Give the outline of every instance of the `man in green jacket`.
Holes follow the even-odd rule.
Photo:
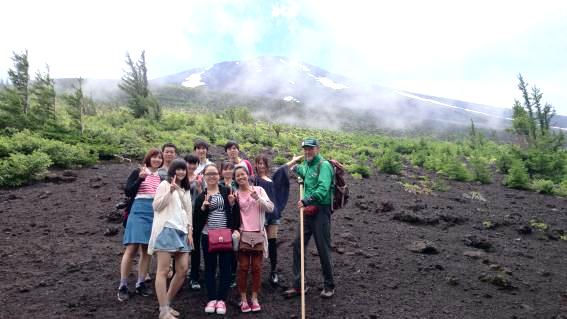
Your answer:
[[[313,236],[317,249],[321,264],[324,281],[324,286],[320,297],[327,298],[331,298],[334,294],[335,287],[333,276],[333,270],[331,258],[331,239],[330,235],[331,223],[331,201],[333,173],[333,166],[319,154],[320,148],[318,140],[314,138],[305,138],[302,144],[304,155],[304,162],[293,167],[292,170],[303,179],[304,185],[304,196],[298,202],[298,208],[304,208],[304,244],[307,246],[312,235]],[[294,286],[285,292],[286,296],[291,297],[299,295],[301,286],[300,279],[300,234],[298,229],[296,238],[293,244],[293,264]],[[296,157],[292,160],[297,161],[302,157]],[[315,210],[315,212],[308,214],[308,210]]]

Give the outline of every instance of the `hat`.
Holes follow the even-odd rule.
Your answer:
[[[305,138],[302,143],[302,147],[318,147],[319,145],[319,144],[318,140],[312,137],[307,137],[309,138]]]

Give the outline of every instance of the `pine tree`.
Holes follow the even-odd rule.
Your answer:
[[[145,57],[145,51],[142,51],[140,58],[136,63],[130,57],[129,53],[126,54],[126,62],[128,69],[122,79],[122,83],[119,84],[119,88],[128,95],[128,106],[136,118],[144,117],[148,116],[153,119],[159,121],[161,118],[161,108],[157,100],[153,96],[148,88],[147,71]]]
[[[13,53],[14,69],[8,70],[8,76],[12,87],[8,89],[13,91],[13,93],[17,94],[22,111],[22,113],[27,115],[29,111],[29,71],[28,52],[26,49],[25,52],[21,54]]]
[[[532,139],[536,140],[536,132],[534,116],[533,108],[528,91],[528,84],[524,80],[520,73],[518,76],[519,81],[518,88],[522,92],[522,96],[524,100],[524,106],[527,111],[528,115],[529,135]]]
[[[49,124],[53,124],[55,121],[55,99],[56,95],[54,85],[54,80],[50,77],[48,65],[46,67],[46,73],[42,73],[37,71],[35,79],[31,87],[31,97],[30,114],[33,119],[33,124],[40,127]]]
[[[83,79],[79,78],[77,81],[77,86],[73,85],[74,90],[75,90],[73,94],[64,94],[63,99],[67,105],[67,111],[71,118],[73,127],[77,130],[79,130],[82,136],[84,131],[85,127],[84,119],[85,115],[94,113],[94,105],[93,100],[89,98],[84,96],[82,86],[83,88]]]

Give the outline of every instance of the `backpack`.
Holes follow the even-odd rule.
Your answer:
[[[335,210],[343,208],[348,203],[349,195],[349,189],[345,179],[345,168],[341,163],[336,160],[327,160],[331,165],[333,169],[333,177],[331,186],[332,190],[331,199],[332,204],[331,211],[334,212]],[[318,164],[318,171],[320,168],[321,163]]]

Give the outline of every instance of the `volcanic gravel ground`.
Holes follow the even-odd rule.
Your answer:
[[[358,181],[350,180],[351,198],[349,205],[332,216],[333,258],[337,288],[335,297],[329,300],[319,298],[322,281],[318,257],[312,241],[306,251],[307,282],[312,289],[306,295],[307,318],[567,318],[566,238],[567,232],[567,199],[504,188],[498,179],[491,185],[448,182],[448,192],[407,192],[401,182],[421,185],[424,173],[407,170],[401,177],[375,173],[371,178]],[[115,204],[123,198],[121,187],[135,165],[107,162],[94,167],[71,171],[58,171],[50,176],[50,181],[11,190],[0,191],[0,292],[0,318],[158,318],[158,310],[156,298],[133,295],[134,273],[130,278],[131,299],[121,304],[116,298],[123,231]],[[280,295],[291,279],[292,250],[291,246],[298,224],[295,206],[298,196],[298,185],[293,181],[290,199],[282,221],[279,243],[279,267],[282,278],[281,288],[267,284],[269,260],[265,260],[261,298],[262,313],[241,315],[237,307],[237,290],[232,289],[226,318],[300,318],[300,299],[286,300]],[[195,292],[183,289],[172,304],[185,318],[204,318],[205,291]]]

